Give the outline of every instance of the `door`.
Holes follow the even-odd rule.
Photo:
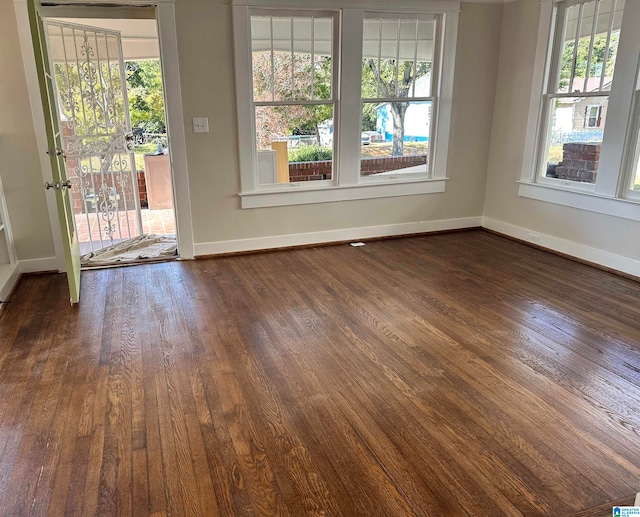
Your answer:
[[[137,170],[134,152],[134,139],[131,128],[121,36],[118,31],[45,19],[44,25],[49,63],[51,69],[66,165],[67,176],[71,183],[71,200],[82,253],[93,252],[122,241],[139,236],[143,234]]]
[[[55,89],[46,47],[44,27],[40,11],[40,0],[28,0],[28,8],[31,32],[34,48],[36,64],[45,118],[45,122],[53,182],[45,187],[53,189],[55,193],[64,250],[71,304],[79,302],[80,288],[80,251],[71,202],[70,184],[67,177],[64,160],[64,153],[59,120],[56,112]]]

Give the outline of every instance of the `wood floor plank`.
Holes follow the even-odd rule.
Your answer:
[[[0,317],[0,515],[312,516],[602,515],[640,489],[640,284],[483,232],[469,232],[372,242],[358,248],[342,245],[186,262],[172,262],[84,272],[80,306],[69,307],[64,275],[25,277]]]

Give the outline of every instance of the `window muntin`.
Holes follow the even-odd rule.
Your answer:
[[[547,92],[543,98],[543,113],[547,113],[544,119],[539,174],[545,178],[556,178],[564,181],[591,184],[596,182],[601,147],[605,128],[609,94],[613,80],[623,11],[625,0],[588,0],[578,3],[560,2],[557,11],[553,50]]]
[[[437,48],[439,25],[439,17],[392,17],[370,14],[365,17],[363,24],[362,87],[362,118],[361,177],[386,180],[410,174],[427,176],[430,169],[429,149],[432,145],[435,132],[432,124],[433,114],[437,108]]]
[[[332,159],[334,147],[333,138],[329,139],[324,136],[326,128],[333,128],[333,116],[336,111],[336,86],[335,25],[337,21],[333,13],[296,14],[288,15],[281,13],[274,15],[257,12],[251,15],[251,48],[254,124],[254,141],[256,156],[257,184],[273,186],[302,180],[333,179]],[[296,160],[316,162],[315,156],[327,157],[319,170],[310,170],[307,163],[299,167]],[[300,170],[306,170],[308,174],[299,174]]]

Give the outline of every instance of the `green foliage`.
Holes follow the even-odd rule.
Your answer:
[[[332,58],[327,56],[315,56],[313,62],[310,55],[302,54],[293,56],[288,52],[256,52],[252,54],[253,96],[256,101],[303,100],[331,99],[332,77]],[[425,62],[401,61],[397,63],[395,59],[362,59],[362,98],[395,98],[406,99],[391,103],[394,124],[393,143],[393,155],[402,155],[404,143],[404,118],[415,81],[431,72],[431,63]],[[256,132],[258,149],[268,149],[274,138],[295,135],[319,135],[318,125],[334,117],[332,105],[305,105],[289,104],[256,110]],[[376,131],[378,103],[366,101],[363,105],[362,131]],[[311,91],[313,82],[313,96]]]
[[[132,127],[142,128],[145,132],[154,133],[166,133],[166,125],[164,107],[164,100],[162,86],[162,77],[159,61],[132,61],[126,63],[126,69],[131,123]]]
[[[414,82],[431,71],[431,63],[417,63],[416,68],[413,68],[413,62],[409,61],[400,61],[398,71],[396,68],[396,61],[392,59],[384,59],[379,62],[379,68],[377,59],[363,59],[362,74],[362,98],[408,97]]]
[[[595,37],[589,71],[589,77],[600,77],[604,63],[607,44],[606,34],[600,34]],[[573,64],[575,45],[574,40],[566,43],[563,50],[560,77],[559,89],[563,89],[567,88],[571,75]],[[584,78],[586,71],[588,59],[590,43],[590,37],[579,39],[576,60],[576,65],[574,77],[578,78]],[[604,76],[609,77],[613,76],[619,37],[619,31],[611,34],[608,56]]]
[[[314,145],[290,150],[288,153],[289,162],[305,162],[324,161],[332,159],[332,149],[330,148]]]
[[[378,104],[374,103],[363,103],[362,120],[362,131],[377,131],[377,108]]]
[[[431,63],[422,62],[416,64],[415,69],[413,61],[401,61],[396,64],[396,59],[385,59],[379,60],[368,58],[362,61],[362,98],[407,98],[407,101],[396,101],[390,103],[394,123],[392,156],[400,156],[404,154],[404,118],[410,103],[409,96],[416,81],[431,72]],[[376,130],[377,105],[373,103],[363,103],[362,124],[363,130]]]

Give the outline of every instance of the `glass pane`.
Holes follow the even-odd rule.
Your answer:
[[[253,87],[254,101],[273,101],[273,94],[272,44],[271,23],[271,17],[259,17],[251,16],[252,54]]]
[[[273,58],[274,101],[285,100],[290,100],[295,97],[293,95],[294,88],[293,55],[292,47],[293,41],[293,27],[292,18],[280,18],[272,17],[273,46],[274,49]]]
[[[252,16],[251,20],[252,72],[254,100],[258,102],[267,102],[285,100],[294,100],[331,99],[332,63],[332,18],[292,17],[270,17]]]
[[[363,29],[363,52],[362,75],[362,98],[377,98],[377,80],[378,58],[380,50],[380,38],[381,20],[377,19],[365,19]]]
[[[313,99],[320,100],[328,100],[332,98],[332,73],[333,61],[332,57],[333,43],[333,23],[331,18],[314,18],[314,64],[313,68],[314,76],[314,92]]]
[[[640,130],[636,134],[636,139],[635,154],[633,158],[633,163],[629,180],[628,188],[633,191],[640,193]],[[640,93],[636,92],[635,95],[635,100],[636,108],[635,113],[636,119],[640,115],[640,111],[638,107],[640,99]]]
[[[601,144],[605,126],[608,104],[608,97],[604,96],[551,99],[549,143],[547,154],[546,168],[543,172],[546,176],[571,181],[587,183],[595,183],[599,162]]]
[[[422,97],[431,96],[431,77],[433,57],[435,33],[435,21],[419,21],[418,27],[417,55],[415,81],[415,92],[409,96]]]
[[[625,0],[617,0],[617,2],[611,0],[606,3],[611,4],[615,3],[613,14],[614,18],[613,19],[612,30],[608,50],[603,50],[603,55],[606,55],[606,59],[604,63],[604,70],[605,78],[603,82],[603,90],[610,91],[614,73],[617,55],[618,46],[621,32],[621,26],[623,13],[625,4]],[[611,11],[611,6],[608,10]]]
[[[258,180],[260,185],[293,182],[332,179],[333,133],[333,105],[327,104],[314,106],[293,105],[289,106],[259,106],[255,107]]]
[[[382,176],[392,174],[414,173],[427,174],[429,155],[428,157],[431,120],[431,101],[412,102],[363,103],[362,116],[361,153],[361,176]]]
[[[635,174],[632,179],[632,182],[631,189],[635,191],[640,191],[640,160],[636,160],[636,163]]]
[[[594,0],[573,6],[565,10],[564,32],[557,92],[594,92],[611,90],[619,39],[624,0]],[[578,44],[576,50],[576,34],[579,30]],[[573,84],[569,84],[573,76]]]
[[[311,61],[312,47],[312,18],[293,18],[293,48],[294,98],[308,100],[312,98],[312,65]]]
[[[407,19],[365,19],[363,29],[362,98],[379,98],[431,96],[431,73],[435,27],[435,20],[423,21]]]
[[[571,91],[579,92],[599,90],[599,81],[591,81],[597,84],[585,84],[586,75],[588,61],[595,8],[595,1],[583,3],[582,16],[580,23],[580,30],[578,44],[578,49],[575,62],[573,87]],[[604,35],[606,41],[606,32]]]

